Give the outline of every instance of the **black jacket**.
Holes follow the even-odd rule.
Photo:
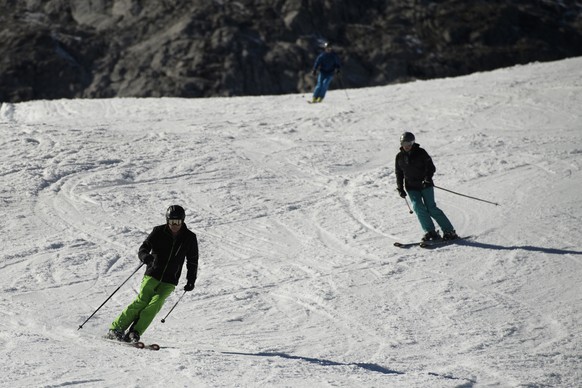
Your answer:
[[[158,280],[172,284],[177,285],[181,274],[185,259],[187,263],[187,279],[188,283],[194,283],[197,277],[198,263],[198,245],[196,235],[183,224],[179,234],[174,238],[167,225],[162,225],[156,226],[139,248],[138,256],[141,261],[147,263],[153,256],[153,262],[147,266],[145,274],[153,277]]]
[[[406,152],[403,148],[400,148],[400,152],[397,154],[395,162],[395,170],[397,181],[397,186],[401,188],[405,187],[407,191],[412,190],[422,190],[423,188],[422,182],[427,177],[431,182],[436,169],[431,158],[425,150],[415,143],[410,151]]]

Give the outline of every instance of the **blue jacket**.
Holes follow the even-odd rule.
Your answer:
[[[327,75],[331,74],[337,69],[341,68],[341,62],[337,54],[333,52],[321,52],[316,59],[313,69],[315,71],[319,70],[322,74]]]

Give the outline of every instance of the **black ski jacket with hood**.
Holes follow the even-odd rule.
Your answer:
[[[175,239],[167,225],[161,225],[154,227],[152,231],[139,248],[138,256],[140,260],[147,265],[145,274],[163,282],[177,285],[183,268],[184,261],[186,261],[187,273],[187,282],[194,284],[197,278],[198,262],[198,246],[196,234],[189,230],[184,222],[179,232]]]
[[[409,152],[407,152],[401,147],[399,152],[396,157],[395,164],[395,170],[398,188],[406,188],[407,191],[412,190],[422,190],[423,188],[422,182],[427,178],[432,182],[432,178],[436,170],[431,158],[427,152],[416,143],[415,142]]]

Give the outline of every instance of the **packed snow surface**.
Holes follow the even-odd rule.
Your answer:
[[[322,104],[307,104],[308,94],[238,98],[61,100],[3,104],[0,109],[0,192],[3,246],[0,256],[1,311],[0,330],[0,386],[13,387],[509,387],[575,387],[582,382],[582,57],[557,62],[525,65],[461,77],[355,90],[332,90]],[[117,346],[101,339],[113,319],[137,294],[144,268],[130,276],[138,267],[137,248],[155,225],[164,224],[165,209],[173,203],[186,207],[188,227],[197,233],[200,245],[200,269],[195,290],[185,295],[163,324],[161,320],[183,294],[184,278],[142,339],[162,345],[160,352]],[[461,235],[474,237],[456,244],[432,249],[394,247],[392,243],[418,241],[424,232],[395,190],[394,160],[403,131],[413,131],[419,144],[431,154],[437,169],[434,179],[436,186],[499,204],[495,205],[436,189],[436,199]],[[128,282],[79,330],[79,326],[129,277]]]

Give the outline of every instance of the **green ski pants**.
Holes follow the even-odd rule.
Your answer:
[[[449,220],[442,210],[437,207],[434,197],[434,187],[430,187],[420,190],[413,190],[407,191],[415,212],[423,230],[426,232],[435,231],[435,226],[432,220],[434,217],[434,219],[440,227],[443,233],[454,231],[454,228]]]
[[[176,286],[172,284],[162,282],[150,276],[144,276],[141,285],[140,293],[134,301],[129,305],[125,309],[112,323],[110,329],[115,329],[125,331],[133,324],[132,329],[137,332],[141,337],[162,307],[166,299],[172,292]]]

